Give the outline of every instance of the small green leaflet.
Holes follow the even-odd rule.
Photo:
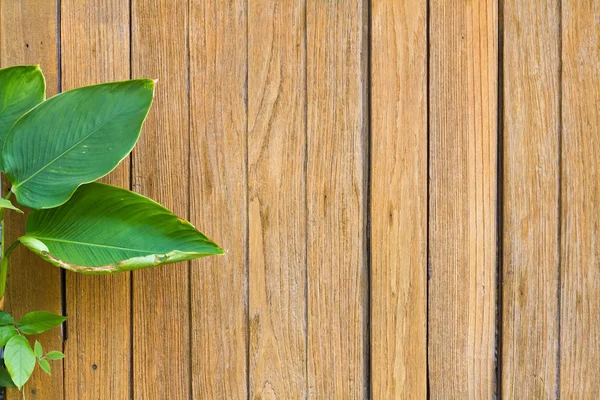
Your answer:
[[[66,317],[45,311],[38,311],[29,313],[22,317],[18,324],[20,331],[25,334],[38,334],[60,325],[67,319]]]
[[[7,325],[3,326],[0,326],[0,347],[4,346],[12,337],[18,334],[17,329],[12,325]]]
[[[51,368],[49,362],[45,359],[39,359],[38,362],[39,365],[42,369],[45,372],[49,375],[51,375]]]
[[[12,325],[15,321],[14,319],[8,312],[4,311],[0,311],[0,326],[5,325]]]
[[[18,212],[22,214],[23,214],[23,211],[18,208],[11,203],[10,200],[6,199],[0,197],[0,209],[10,209]]]
[[[12,126],[20,117],[45,99],[45,79],[38,65],[32,66],[19,66],[2,69],[0,69],[0,150],[4,145],[4,143]],[[0,165],[2,164],[0,157]]]
[[[4,354],[6,367],[10,374],[15,385],[20,389],[21,389],[31,375],[35,367],[36,361],[36,357],[31,348],[29,343],[25,337],[19,335],[15,335],[10,339],[6,345]]]
[[[36,339],[34,346],[34,354],[35,354],[37,358],[42,358],[43,354],[43,349],[41,344]]]
[[[59,360],[64,358],[65,356],[62,352],[58,351],[51,351],[47,353],[45,357],[46,358],[50,360]]]

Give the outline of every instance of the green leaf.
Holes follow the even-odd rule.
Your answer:
[[[25,113],[43,101],[45,97],[45,79],[38,65],[32,66],[19,66],[2,69],[0,69],[0,149],[1,149],[8,135],[10,129],[17,120]]]
[[[5,368],[1,367],[0,368],[0,387],[4,387],[15,388],[16,386],[12,380],[9,373],[8,372]]]
[[[0,209],[6,208],[9,209],[16,211],[22,214],[24,212],[12,204],[10,200],[6,199],[0,197]]]
[[[4,149],[4,166],[18,203],[36,209],[56,207],[69,199],[78,186],[95,180],[112,171],[133,148],[138,139],[142,125],[151,106],[154,90],[154,80],[140,79],[85,87],[62,93],[45,101],[16,122],[8,135]]]
[[[31,212],[27,220],[26,235],[19,239],[24,245],[54,265],[77,272],[102,274],[133,270],[223,253],[222,249],[203,234],[198,231],[188,222],[178,218],[168,210],[150,199],[124,189],[98,183],[81,186],[67,203],[57,208]]]
[[[10,325],[14,323],[15,321],[14,319],[8,312],[4,311],[0,311],[0,326],[5,325]]]
[[[35,354],[37,358],[42,358],[43,354],[43,349],[41,344],[36,339],[34,346],[34,354]]]
[[[46,354],[46,358],[50,360],[59,360],[64,358],[65,356],[62,352],[58,351],[51,351]]]
[[[49,362],[45,359],[39,359],[38,362],[39,365],[42,369],[45,372],[49,375],[51,375],[51,368]]]
[[[4,354],[6,367],[15,385],[20,389],[27,381],[31,375],[35,367],[36,357],[31,348],[29,343],[25,337],[18,335],[11,338],[6,345]]]
[[[66,317],[45,311],[37,311],[35,312],[31,312],[22,317],[18,323],[19,329],[23,334],[38,334],[58,326],[67,319]]]
[[[18,332],[16,328],[12,325],[6,325],[4,326],[0,326],[0,347],[5,346],[8,341],[14,336],[18,334]]]

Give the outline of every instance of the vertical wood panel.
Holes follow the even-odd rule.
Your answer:
[[[416,0],[401,2],[378,0],[372,2],[371,21],[371,205],[371,367],[372,395],[374,399],[427,398],[426,336],[427,312],[427,265],[426,261],[427,243],[427,36],[426,1]]]
[[[600,63],[600,3],[596,1],[580,0],[562,0],[562,7],[562,157],[562,218],[561,275],[560,398],[600,399],[600,255],[598,251],[600,244]]]
[[[504,19],[504,245],[503,286],[502,395],[508,398],[556,398],[558,336],[557,313],[558,263],[559,98],[559,24],[557,2],[553,0],[530,2],[515,0],[504,0]]]
[[[57,2],[48,0],[5,0],[0,2],[0,36],[1,40],[0,61],[2,67],[26,64],[40,64],[46,79],[48,98],[58,92],[57,31]],[[30,311],[44,310],[61,314],[61,287],[60,270],[48,264],[20,245],[11,256],[6,297],[6,310],[19,317]],[[53,362],[52,367],[52,377],[46,374],[38,367],[23,390],[28,399],[63,399],[63,369],[60,362]],[[24,233],[26,216],[7,211],[6,216],[6,242],[11,243]],[[63,348],[62,333],[58,328],[40,335],[37,339],[43,344],[45,349],[59,349]],[[8,390],[8,399],[21,399],[21,394],[15,390]]]
[[[431,279],[429,285],[429,358],[431,398],[492,398],[495,390],[495,310],[496,258],[497,90],[497,3],[493,0],[467,2],[444,1],[431,3],[430,46],[430,230],[430,249]]]
[[[305,2],[301,0],[250,2],[248,12],[249,46],[248,57],[249,80],[248,85],[249,226],[249,230],[250,382],[250,390],[253,398],[305,398],[307,385],[306,376],[306,299],[305,294],[306,254],[305,149],[306,141],[305,106]]]
[[[66,310],[68,317],[69,337],[65,344],[65,396],[72,399],[99,398],[124,399],[129,397],[131,352],[130,273],[124,273],[108,276],[93,276],[66,272]],[[129,25],[129,3],[115,0],[61,0],[62,84],[64,91],[91,84],[129,79],[130,74],[129,52],[130,48]],[[125,188],[130,188],[130,163],[128,157],[103,181]]]
[[[133,189],[159,202],[182,218],[189,218],[189,118],[187,77],[188,65],[187,42],[188,2],[163,0],[132,0],[132,70],[134,78],[146,77],[159,79],[156,88],[154,105],[145,124],[143,134],[133,154]],[[189,263],[180,263],[173,265],[135,272],[132,276],[133,326],[133,398],[188,398],[190,394],[189,281]]]
[[[331,1],[309,0],[307,6],[307,219],[308,367],[309,396],[317,398],[365,398],[369,392],[366,382],[367,368],[367,330],[368,294],[366,240],[366,194],[368,117],[367,108],[367,3],[360,1]]]
[[[242,0],[208,2],[203,0],[192,0],[190,10],[190,102],[191,128],[190,159],[191,221],[226,250],[225,256],[193,261],[191,270],[192,322],[192,390],[194,398],[214,398],[241,399],[247,397],[247,337],[248,333],[247,316],[247,238],[247,76],[247,3]]]

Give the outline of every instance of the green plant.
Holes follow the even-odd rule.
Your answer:
[[[152,200],[124,189],[94,182],[114,169],[131,151],[136,143],[152,102],[155,82],[148,78],[89,86],[65,92],[46,100],[44,78],[39,66],[18,66],[0,70],[0,167],[11,186],[7,196],[0,200],[0,221],[4,228],[4,210],[23,212],[9,200],[13,195],[19,205],[30,208],[24,235],[5,249],[3,228],[0,249],[0,305],[4,300],[9,257],[16,246],[22,244],[45,260],[56,266],[72,271],[89,274],[106,274],[134,270],[224,253],[222,249],[191,225]],[[29,378],[37,362],[44,371],[50,373],[49,361],[62,358],[63,354],[55,351],[44,354],[40,343],[36,341],[33,349],[25,335],[39,333],[61,324],[65,318],[48,312],[34,312],[26,315],[17,322],[8,313],[0,311],[0,346],[5,346],[4,359],[6,369],[0,367],[0,385],[22,387]]]

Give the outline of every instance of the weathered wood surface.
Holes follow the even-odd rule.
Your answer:
[[[131,8],[131,62],[133,78],[147,77],[158,80],[153,107],[144,125],[144,132],[132,155],[132,189],[159,202],[179,216],[189,219],[190,162],[190,141],[187,30],[189,19],[187,2],[165,0],[133,0]],[[189,263],[180,263],[173,266],[132,273],[132,354],[133,360],[132,383],[132,397],[137,398],[186,398],[190,397],[191,361],[189,275]]]
[[[555,398],[557,390],[558,321],[559,193],[560,140],[559,75],[559,10],[555,1],[526,2],[511,0],[504,2],[503,106],[504,170],[502,300],[501,392],[508,398]]]
[[[416,0],[403,3],[384,0],[371,2],[371,144],[371,299],[371,393],[375,399],[425,398],[427,394],[427,210],[427,164],[428,160],[427,123],[427,1]]]
[[[57,329],[41,337],[46,348],[64,348],[68,359],[54,364],[51,378],[37,371],[25,390],[28,399],[259,398],[598,398],[600,394],[600,272],[597,251],[599,232],[600,5],[597,1],[574,0],[527,2],[513,0],[451,1],[402,0],[340,1],[304,0],[263,1],[103,0],[1,0],[0,5],[0,66],[39,62],[47,77],[48,95],[90,83],[141,77],[158,78],[155,103],[133,155],[106,180],[154,198],[196,225],[228,250],[225,255],[111,278],[63,274],[20,248],[13,255],[6,306],[18,316],[38,308],[68,314],[66,337]],[[23,233],[23,217],[7,214],[8,241]],[[17,391],[8,391],[9,399],[21,398]]]
[[[600,221],[600,5],[599,1],[574,0],[563,0],[561,13],[562,21],[562,108],[561,218],[560,293],[560,370],[559,392],[560,398],[595,399],[600,398],[600,257],[598,250],[600,237],[599,225]]]
[[[65,381],[73,384],[65,384],[65,398],[127,399],[130,393],[131,351],[130,273],[102,276],[84,275],[66,272],[65,303],[68,332],[73,332],[65,342]],[[62,90],[68,90],[87,85],[130,78],[129,50],[130,46],[129,30],[125,29],[129,22],[129,7],[123,2],[103,1],[100,6],[97,1],[61,0],[61,62]],[[130,189],[130,160],[127,159],[103,180],[108,183]],[[90,30],[90,25],[98,28]]]
[[[192,262],[191,278],[192,394],[194,398],[213,398],[242,399],[248,397],[248,288],[247,145],[247,5],[244,1],[216,2],[193,0],[191,4],[189,45],[190,53],[190,109],[191,125],[190,158],[191,221],[227,250],[225,255]]]
[[[248,4],[248,157],[249,179],[248,183],[249,237],[249,371],[250,397],[255,398],[276,397],[305,398],[307,393],[306,348],[306,172],[306,32],[304,0],[273,0]]]
[[[429,123],[430,134],[429,231],[429,341],[428,348],[430,393],[433,398],[492,398],[495,391],[496,270],[497,138],[497,5],[494,0],[474,2],[460,2],[446,1],[431,3],[429,85],[430,106]]]
[[[306,13],[307,29],[307,161],[307,343],[308,396],[318,398],[364,398],[368,393],[367,377],[368,371],[368,302],[367,258],[366,247],[368,118],[366,82],[367,78],[367,3],[354,1],[325,2],[318,0],[308,0]]]

